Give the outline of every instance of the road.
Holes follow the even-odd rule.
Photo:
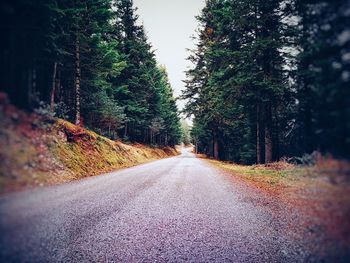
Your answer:
[[[278,220],[263,203],[272,201],[239,184],[235,184],[219,171],[185,149],[180,156],[161,160],[108,174],[89,178],[62,185],[40,188],[24,192],[7,194],[0,198],[0,230],[1,262],[296,262],[317,261],[299,241],[285,235],[288,225],[293,219],[293,212],[284,211],[285,220]]]

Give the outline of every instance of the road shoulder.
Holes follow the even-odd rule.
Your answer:
[[[255,166],[246,166],[212,160],[201,157],[201,159],[209,165],[219,170],[224,179],[232,185],[250,193],[250,197],[247,201],[252,202],[255,206],[268,209],[273,217],[284,224],[286,228],[284,234],[309,246],[313,253],[323,256],[328,256],[330,260],[337,258],[343,253],[342,258],[350,258],[350,212],[350,198],[348,194],[350,191],[350,183],[346,181],[336,182],[332,176],[321,174],[316,174],[309,169],[290,166],[271,167]]]

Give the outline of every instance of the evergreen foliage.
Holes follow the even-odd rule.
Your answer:
[[[186,113],[195,117],[191,136],[199,151],[218,159],[229,160],[241,163],[266,163],[277,160],[282,156],[301,155],[316,150],[349,158],[349,107],[349,41],[349,1],[267,0],[208,0],[205,7],[197,18],[200,24],[197,39],[197,46],[188,59],[195,65],[187,71],[186,88],[181,98],[187,100]]]
[[[339,157],[349,157],[350,145],[350,51],[350,2],[338,0],[330,1],[324,1],[296,0],[297,14],[301,19],[299,35],[299,43],[301,51],[298,58],[298,69],[297,73],[298,105],[296,144],[299,152],[310,152],[315,149],[325,152],[330,152]]]
[[[32,110],[44,104],[50,109],[52,115],[63,117],[80,125],[84,125],[114,139],[123,138],[128,141],[162,145],[174,145],[180,142],[181,136],[180,124],[175,101],[165,68],[158,66],[151,46],[148,41],[142,25],[140,25],[131,0],[77,0],[73,1],[63,0],[5,0],[0,3],[1,13],[1,33],[7,37],[1,42],[0,53],[1,65],[0,88],[8,93],[12,102],[20,107]]]
[[[229,160],[241,163],[266,163],[277,160],[282,156],[302,155],[316,150],[340,157],[350,158],[350,88],[350,49],[350,6],[349,1],[299,0],[207,0],[206,5],[198,17],[199,25],[196,48],[188,58],[195,66],[187,71],[186,89],[180,98],[187,100],[185,112],[194,117],[191,138],[199,151],[219,159]],[[0,14],[1,32],[4,37],[0,43],[0,88],[8,93],[13,103],[25,109],[46,112],[51,116],[57,116],[88,127],[114,139],[158,145],[173,145],[190,137],[185,134],[188,127],[181,126],[174,97],[165,68],[158,65],[142,24],[138,20],[132,0],[3,0],[0,4]]]
[[[185,119],[181,119],[182,136],[182,141],[184,144],[185,145],[189,145],[191,144],[190,127],[188,123],[187,123]]]

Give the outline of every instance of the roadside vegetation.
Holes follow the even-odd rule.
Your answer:
[[[4,0],[0,3],[1,34],[6,36],[0,44],[0,91],[7,93],[11,102],[16,106],[29,111],[36,111],[43,115],[59,117],[82,127],[86,127],[110,139],[117,139],[129,142],[163,146],[174,146],[181,141],[181,128],[176,103],[168,77],[166,68],[158,63],[155,57],[154,50],[149,42],[144,28],[136,13],[132,0],[95,0],[82,1],[58,0],[39,1],[35,0],[23,1]]]
[[[255,182],[259,183],[267,188],[282,187],[280,188],[286,187],[290,184],[296,183],[302,180],[307,179],[305,180],[321,179],[331,184],[349,183],[350,165],[348,161],[340,161],[330,157],[321,157],[311,166],[300,165],[294,165],[284,161],[274,162],[267,165],[243,165],[209,159],[207,160],[216,166],[230,171],[235,175],[247,181]]]
[[[217,159],[231,161],[242,164],[269,163],[277,161],[284,157],[302,156],[317,151],[323,154],[330,154],[339,159],[350,159],[350,153],[350,65],[349,2],[341,0],[326,1],[320,0],[273,0],[269,1],[253,0],[209,0],[197,18],[200,25],[196,34],[197,45],[188,59],[194,66],[187,71],[186,87],[181,98],[188,101],[185,110],[189,116],[194,116],[192,136],[199,152],[209,155]]]
[[[9,104],[2,104],[0,106],[0,116],[2,124],[0,128],[0,193],[38,186],[57,184],[112,171],[167,157],[173,156],[178,154],[175,148],[167,146],[161,147],[153,147],[135,143],[127,144],[109,139],[94,132],[71,123],[62,119],[44,117],[34,113],[27,113]]]
[[[1,191],[25,188],[29,186],[55,184],[102,173],[178,154],[174,147],[181,142],[182,134],[179,114],[166,68],[157,62],[153,49],[149,41],[131,0],[72,1],[68,0],[28,1],[5,0],[0,3],[1,34],[6,36],[0,44],[0,183]]]
[[[197,44],[188,59],[194,66],[187,71],[186,87],[181,98],[187,101],[185,112],[194,119],[191,136],[197,156],[208,157],[207,162],[221,169],[235,184],[247,186],[250,190],[257,191],[272,199],[261,204],[259,199],[251,201],[270,208],[280,222],[285,220],[279,216],[284,208],[295,215],[296,226],[289,229],[301,229],[311,235],[324,235],[322,242],[329,242],[328,236],[333,235],[347,247],[350,242],[350,196],[350,92],[349,56],[350,52],[349,16],[350,6],[348,1],[273,0],[269,1],[251,0],[208,0],[198,18],[199,25],[195,38]],[[339,247],[333,246],[336,250],[343,251]]]
[[[267,201],[262,204],[257,200],[255,201],[271,210],[278,219],[280,212],[282,215],[284,210],[288,210],[293,214],[298,215],[290,229],[300,229],[300,223],[305,224],[301,227],[311,236],[316,235],[323,237],[318,242],[330,242],[329,236],[340,242],[333,248],[340,253],[350,242],[350,237],[349,233],[350,227],[349,219],[350,213],[350,183],[349,179],[350,171],[350,164],[346,161],[340,161],[331,157],[313,156],[314,163],[310,165],[295,165],[282,161],[271,163],[264,165],[241,165],[229,162],[225,162],[212,159],[208,159],[203,155],[198,155],[210,164],[220,169],[228,180],[232,180],[234,184],[243,185],[260,193],[267,197]],[[298,238],[306,233],[289,233]],[[277,201],[279,208],[275,205]],[[308,162],[312,157],[308,157]],[[309,245],[314,246],[311,242]]]

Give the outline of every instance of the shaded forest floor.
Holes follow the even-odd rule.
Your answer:
[[[263,205],[270,209],[272,213],[276,216],[276,221],[283,221],[283,218],[279,218],[283,210],[295,215],[295,220],[292,222],[288,222],[289,235],[309,245],[317,247],[321,243],[336,254],[346,251],[350,254],[350,180],[350,167],[349,163],[342,161],[338,161],[331,158],[324,158],[315,165],[307,167],[301,167],[282,162],[274,163],[266,166],[260,165],[246,166],[206,159],[210,164],[216,166],[236,184],[241,184],[260,193],[264,198],[255,201],[261,206],[261,200],[265,200]],[[322,251],[317,251],[317,253],[322,253]]]
[[[81,128],[61,119],[43,117],[36,114],[24,112],[7,103],[0,103],[0,193],[38,186],[57,184],[132,166],[178,154],[176,150],[170,147],[160,148],[154,148],[138,144],[127,145],[119,141],[113,141],[86,129]]]

